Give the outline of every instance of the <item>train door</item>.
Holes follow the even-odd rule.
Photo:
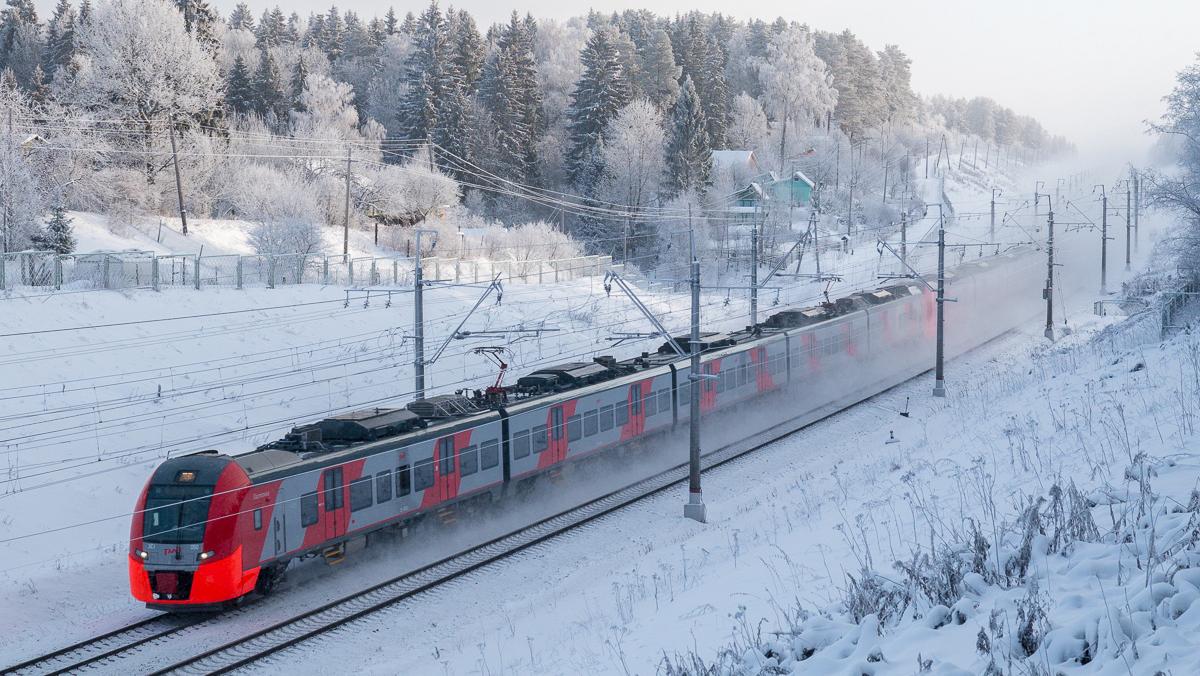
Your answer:
[[[563,405],[556,405],[551,408],[550,417],[550,430],[548,447],[546,452],[549,456],[548,463],[552,464],[562,462],[565,458],[568,442],[566,424],[566,414]]]
[[[451,485],[456,479],[455,437],[451,435],[438,440],[435,445],[435,457],[434,461],[437,475],[434,485],[430,489],[434,494],[434,501],[439,503],[454,497],[456,492]]]
[[[274,555],[277,557],[287,551],[286,536],[286,515],[279,515],[277,514],[273,520],[272,528],[273,532]]]
[[[345,533],[347,516],[346,515],[344,490],[343,471],[341,467],[326,470],[323,474],[323,486],[325,538],[330,539],[338,537]]]

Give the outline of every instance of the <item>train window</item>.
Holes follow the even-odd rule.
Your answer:
[[[627,402],[622,402],[614,407],[615,421],[616,425],[620,427],[626,425],[628,422],[629,411]]]
[[[253,510],[253,525],[255,530],[262,530],[262,512],[261,508]]]
[[[562,438],[563,434],[563,410],[559,406],[552,409],[552,437],[557,440]]]
[[[376,475],[376,499],[378,503],[383,503],[391,500],[392,496],[392,491],[391,470],[386,470]]]
[[[679,386],[678,391],[679,404],[681,409],[690,406],[690,383],[685,382]]]
[[[578,441],[582,436],[582,432],[581,415],[573,415],[568,418],[567,427],[568,441]]]
[[[343,471],[340,467],[324,471],[324,493],[325,507],[326,511],[336,510],[343,506],[344,500],[342,488],[343,484]]]
[[[454,441],[452,436],[439,440],[438,445],[439,471],[442,476],[448,476],[452,474],[454,470]]]
[[[658,405],[660,412],[668,412],[671,408],[671,394],[669,388],[665,388],[658,393]]]
[[[420,464],[414,465],[413,471],[414,477],[414,491],[422,491],[432,486],[434,482],[434,470],[432,461],[428,461]]]
[[[396,471],[396,493],[397,497],[401,497],[409,495],[411,491],[411,476],[408,465],[401,465]]]
[[[540,425],[533,427],[531,432],[532,446],[532,451],[536,453],[540,453],[546,449],[548,444],[547,429],[545,425]]]
[[[371,507],[373,503],[373,482],[372,477],[368,476],[351,482],[350,487],[350,508],[352,512],[357,511]]]
[[[301,496],[300,501],[301,526],[306,528],[315,524],[319,521],[318,500],[318,494],[314,491]]]
[[[531,448],[530,443],[530,432],[525,429],[514,434],[512,439],[513,455],[514,458],[522,458],[527,457],[530,453]]]
[[[499,442],[494,439],[483,442],[480,446],[480,457],[482,469],[486,470],[494,467],[499,464]]]
[[[608,431],[612,429],[614,425],[614,407],[611,405],[601,406],[598,413],[599,425],[600,431]]]
[[[587,436],[594,436],[599,430],[598,413],[595,409],[585,412],[583,419],[584,435]]]
[[[657,399],[655,393],[650,393],[645,400],[645,415],[649,417],[657,414]]]
[[[459,454],[459,462],[460,474],[464,477],[475,473],[478,469],[478,454],[476,446],[472,445],[461,450]]]

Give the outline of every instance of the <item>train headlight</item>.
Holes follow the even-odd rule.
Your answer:
[[[140,558],[144,560],[148,558],[148,552],[144,550],[138,549],[134,551],[136,551],[136,555]]]
[[[207,551],[199,554],[198,558],[202,561],[209,559],[215,555],[215,551]]]

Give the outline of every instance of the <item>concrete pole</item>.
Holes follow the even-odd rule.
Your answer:
[[[352,149],[347,146],[344,206],[344,221],[343,254],[348,256],[349,225],[350,215],[351,170],[351,155]]]
[[[1107,198],[1106,193],[1102,192],[1102,230],[1101,265],[1101,294],[1107,294],[1107,243],[1108,239],[1107,234]]]
[[[1046,322],[1044,334],[1047,339],[1054,340],[1053,317],[1053,298],[1054,246],[1054,213],[1052,207],[1048,213],[1047,268],[1047,279],[1045,291],[1046,307]]]
[[[750,322],[753,326],[758,323],[758,229],[758,218],[757,211],[758,207],[756,205],[756,216],[752,224],[751,239],[751,251],[750,288]]]
[[[414,393],[415,399],[420,400],[425,398],[425,367],[424,344],[423,307],[423,287],[421,235],[425,232],[431,232],[423,229],[415,229],[416,250],[414,260],[414,365]]]
[[[900,254],[903,266],[907,269],[907,212],[901,212],[900,235]]]
[[[944,315],[945,293],[945,236],[943,212],[943,207],[939,203],[938,242],[938,271],[936,309],[936,346],[935,369],[935,385],[933,391],[933,397],[945,397],[944,369]]]
[[[1131,188],[1127,182],[1126,189],[1126,210],[1125,214],[1126,226],[1126,256],[1125,267],[1126,271],[1131,271],[1131,220],[1130,216],[1131,202]]]
[[[183,201],[180,170],[178,160],[174,130],[173,117],[172,115],[168,122],[169,132],[177,193],[178,208],[180,213],[182,233],[186,237],[188,234],[188,228],[186,216],[186,211]]]
[[[700,388],[703,381],[700,371],[701,364],[700,353],[700,263],[695,253],[694,233],[691,229],[689,207],[689,237],[691,253],[691,312],[689,390],[689,498],[684,507],[684,517],[706,524],[706,508],[703,501],[700,471]]]

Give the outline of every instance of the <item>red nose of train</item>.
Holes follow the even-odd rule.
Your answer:
[[[157,468],[141,494],[131,523],[129,565],[131,595],[149,607],[164,610],[210,610],[241,597],[253,590],[259,569],[244,570],[240,533],[240,505],[251,483],[242,468],[229,457],[212,450],[168,460]]]

